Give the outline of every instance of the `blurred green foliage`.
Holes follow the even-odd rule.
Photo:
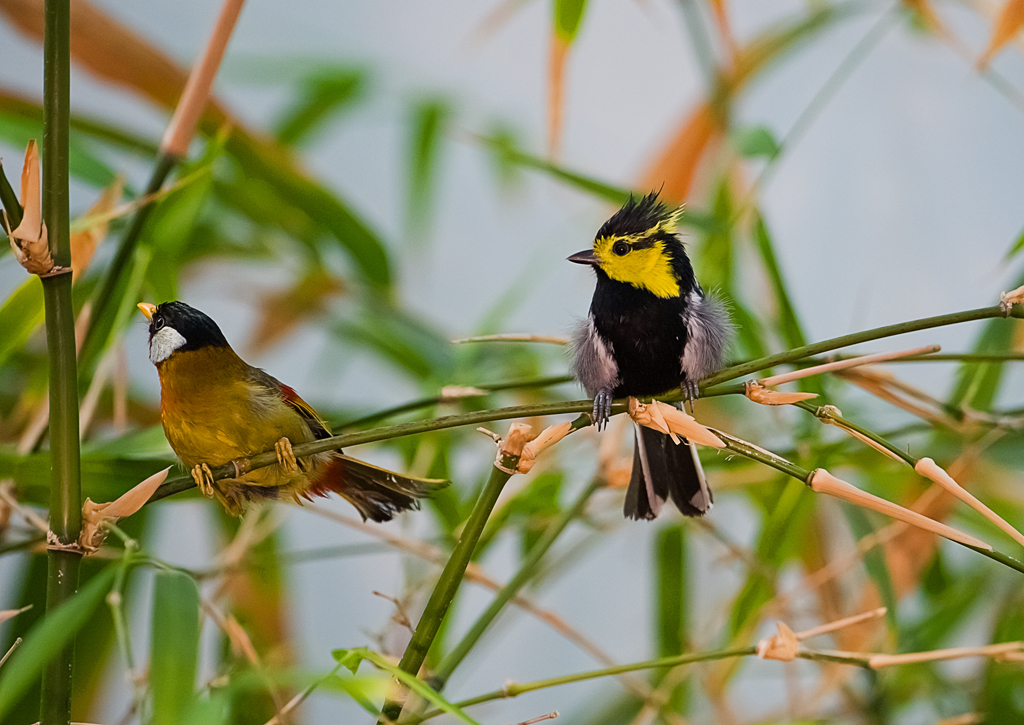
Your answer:
[[[285,292],[258,295],[254,344],[269,347],[306,325],[318,329],[350,357],[359,354],[424,400],[387,413],[339,404],[322,412],[347,430],[459,412],[575,399],[580,391],[548,380],[566,372],[559,347],[521,343],[451,344],[445,319],[430,319],[398,289],[402,273],[432,251],[385,237],[357,206],[308,172],[299,161],[360,108],[385,94],[371,68],[324,62],[280,80],[288,96],[265,137],[239,126],[204,126],[205,136],[156,201],[118,293],[83,352],[81,391],[99,384],[102,394],[83,441],[83,495],[107,502],[172,461],[153,401],[121,379],[98,379],[101,361],[119,356],[140,299],[176,299],[186,280],[217,265],[272,270],[286,279]],[[650,657],[675,655],[701,647],[749,646],[771,622],[804,610],[824,622],[879,604],[889,607],[884,624],[834,635],[835,649],[926,651],[971,641],[982,644],[1024,640],[1020,574],[973,555],[959,556],[905,532],[864,547],[891,523],[860,509],[823,502],[801,484],[742,459],[707,458],[719,503],[750,518],[750,546],[726,548],[699,526],[668,516],[656,524],[649,566],[651,631],[631,635],[651,644]],[[728,28],[716,27],[713,2],[681,1],[692,44],[714,71],[706,101],[715,110],[702,158],[708,178],[689,192],[683,220],[701,283],[726,299],[738,327],[734,357],[748,360],[809,342],[779,252],[783,244],[765,221],[755,189],[739,183],[747,164],[772,165],[785,156],[787,144],[765,125],[736,125],[729,114],[751,84],[772,76],[773,62],[827,40],[826,32],[877,7],[867,2],[811,2],[728,53]],[[196,681],[201,626],[198,572],[177,571],[143,555],[126,572],[125,596],[141,585],[140,568],[155,569],[154,604],[147,617],[151,633],[147,701],[138,717],[154,723],[257,723],[270,718],[283,698],[312,685],[375,714],[387,679],[399,676],[433,706],[466,723],[480,721],[370,649],[336,650],[334,656],[355,674],[364,659],[376,667],[374,675],[305,674],[288,632],[290,564],[273,533],[248,548],[245,570],[221,604],[250,639],[261,665],[246,659],[222,632],[215,682]],[[963,362],[950,393],[941,400],[912,399],[930,415],[894,414],[841,378],[814,379],[800,384],[872,430],[943,463],[964,462],[960,479],[1015,526],[1023,527],[1021,402],[1005,390],[1009,362]],[[10,606],[35,605],[5,626],[4,645],[23,635],[26,642],[0,670],[0,720],[27,725],[38,708],[34,683],[46,657],[78,633],[94,656],[77,663],[76,718],[89,720],[101,688],[128,687],[124,681],[102,682],[118,654],[114,628],[100,603],[113,584],[115,567],[86,567],[78,596],[41,622],[45,586],[37,533],[22,527],[15,513],[12,525],[0,526],[0,553],[21,558],[0,588]],[[1015,722],[1024,715],[1024,687],[1019,662],[991,660],[968,671],[927,664],[831,676],[819,712],[830,722],[900,722],[915,709],[948,718],[976,711],[990,723]],[[30,433],[40,414],[46,363],[39,281],[28,279],[3,292],[0,302],[0,481],[11,480],[19,503],[40,508],[50,499],[46,435]],[[843,468],[857,484],[908,506],[922,495],[920,479],[802,412],[767,410],[741,399],[700,402],[701,417],[805,465]],[[516,570],[594,474],[610,485],[630,460],[618,451],[594,468],[595,446],[567,440],[497,508],[480,538],[474,565],[509,541]],[[456,428],[383,443],[415,474],[455,480],[431,501],[416,543],[445,555],[458,540],[494,455],[473,431]],[[587,711],[562,714],[569,723],[627,723],[647,706],[658,723],[713,722],[715,709],[732,706],[730,686],[752,665],[735,658],[699,670],[657,670],[632,689],[601,691]],[[457,102],[443,94],[425,93],[403,103],[407,237],[426,241],[444,190],[444,160],[467,122]],[[502,121],[468,141],[498,169],[497,193],[506,193],[525,174],[540,174],[602,204],[621,204],[638,182],[596,178],[544,157]],[[72,121],[71,170],[77,182],[97,191],[112,182],[127,157],[156,163],[157,143],[115,123],[80,116]],[[564,578],[622,524],[620,487],[600,491],[542,559],[521,595],[529,600]],[[39,105],[0,87],[0,138],[18,147],[41,132]],[[697,630],[702,569],[718,569],[718,556],[729,558],[735,581],[706,630]],[[76,306],[84,310],[109,271],[110,251],[127,223],[118,217],[93,264],[75,280]],[[981,324],[971,351],[996,355],[1020,349],[1021,322],[998,319]],[[568,45],[585,36],[585,1],[553,0],[550,31]],[[472,333],[502,332],[529,280],[516,280],[493,308],[482,312]],[[1009,547],[980,517],[946,504],[929,513]],[[403,596],[420,603],[435,575],[409,564]],[[427,663],[436,666],[458,641],[463,631],[448,617]],[[801,611],[788,598],[794,580],[806,581],[830,566],[838,572],[804,591]],[[156,518],[151,511],[123,524],[145,546]],[[604,653],[568,623],[559,632],[600,661]],[[485,632],[473,656],[500,659],[503,654]],[[918,11],[897,10],[906,29],[921,30]],[[450,386],[480,386],[479,394],[461,397],[442,394]],[[250,523],[218,520],[225,540]],[[13,216],[13,190],[0,179],[0,200]],[[1008,260],[1018,265],[1023,237],[1008,241]],[[820,722],[809,719],[765,713],[772,722]],[[765,665],[772,685],[781,688],[786,675]],[[339,373],[346,361],[331,359],[325,375]],[[547,673],[540,642],[537,670]],[[594,586],[617,587],[609,577]]]

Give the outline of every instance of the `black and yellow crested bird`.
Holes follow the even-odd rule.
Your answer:
[[[249,501],[294,500],[337,493],[350,502],[364,518],[379,522],[391,520],[398,512],[418,508],[418,501],[447,483],[404,476],[331,451],[296,459],[291,446],[332,436],[325,421],[291,388],[260,369],[248,365],[233,350],[212,318],[184,303],[176,301],[156,305],[145,303],[138,305],[149,321],[149,357],[158,370],[161,388],[161,418],[166,437],[182,463],[187,466],[204,496],[215,496],[232,515],[239,515]],[[236,477],[213,481],[210,468],[250,457],[274,448],[278,463],[247,472],[236,463]]]
[[[573,339],[573,372],[594,402],[594,418],[599,430],[607,423],[613,399],[626,396],[654,396],[681,387],[691,403],[698,396],[698,381],[721,367],[733,328],[724,304],[701,289],[675,226],[682,209],[669,209],[654,192],[638,200],[631,197],[599,230],[591,249],[569,256],[569,261],[592,266],[598,278],[588,317],[580,326]],[[669,497],[685,516],[702,516],[711,509],[712,499],[694,444],[685,440],[677,446],[668,435],[637,425],[632,473],[623,513],[631,519],[654,519]]]

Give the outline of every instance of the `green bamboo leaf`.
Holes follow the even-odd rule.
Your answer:
[[[654,615],[659,656],[664,657],[681,654],[687,646],[689,623],[688,619],[689,605],[686,526],[675,524],[664,528],[657,534],[655,569]],[[672,711],[685,713],[689,690],[686,682],[682,682],[673,688],[670,699]],[[664,679],[668,671],[654,675]]]
[[[64,649],[89,619],[92,613],[109,591],[113,582],[116,568],[111,566],[93,578],[72,597],[58,606],[28,632],[22,645],[0,671],[0,721],[2,721],[26,690],[36,683],[43,669],[57,653]]]
[[[188,575],[175,571],[161,571],[156,574],[154,589],[149,677],[153,707],[153,725],[179,725],[184,713],[188,711],[194,698],[196,676],[198,664],[200,627],[199,618],[199,592],[195,581]]]
[[[144,479],[173,462],[165,458],[140,458],[136,459],[114,455],[84,455],[81,461],[82,495],[96,501],[111,501]],[[0,448],[0,478],[13,478],[18,486],[19,500],[27,504],[47,506],[50,500],[50,457],[48,452],[19,455],[10,447]]]
[[[986,722],[993,723],[1010,723],[1024,721],[1024,682],[1021,678],[1019,664],[1011,662],[1001,662],[990,659],[985,666],[983,689],[979,696],[979,711],[992,715]],[[1020,640],[1024,639],[1024,597],[1019,587],[1012,587],[999,604],[994,626],[988,641],[995,643]]]
[[[158,140],[149,139],[115,126],[104,120],[91,119],[81,116],[72,116],[70,123],[72,132],[123,150],[155,158],[159,149]],[[27,100],[0,87],[0,132],[20,122],[29,121],[33,124],[33,136],[38,136],[42,129],[43,113],[41,105]]]
[[[758,215],[756,219],[754,234],[757,247],[770,282],[779,308],[779,326],[783,333],[783,338],[788,347],[800,347],[808,344],[796,312],[789,295],[787,287],[775,254],[773,242],[762,217]]]
[[[362,648],[334,650],[332,656],[355,674],[361,661],[366,660],[395,677],[415,693],[442,711],[457,718],[468,725],[480,725],[460,708],[450,702],[421,680],[403,671],[375,652],[364,647]]]
[[[367,347],[419,379],[448,380],[453,369],[454,359],[451,345],[448,340],[422,322],[405,312],[385,306],[372,309],[365,309],[356,317],[342,321],[334,327],[334,333],[342,339]]]
[[[687,581],[686,550],[686,529],[680,525],[671,525],[658,532],[656,548],[655,568],[656,576],[655,619],[657,626],[658,655],[662,657],[680,654],[684,651],[687,626],[687,600],[685,588]]]
[[[586,6],[586,0],[554,0],[554,27],[559,38],[568,43],[573,41],[578,32]]]
[[[328,231],[344,248],[366,281],[384,292],[391,284],[390,260],[385,246],[374,232],[348,206],[301,170],[283,150],[237,134],[228,137],[225,148],[238,162],[245,174],[262,178],[289,204],[299,208]]]
[[[761,157],[771,159],[778,155],[780,146],[771,130],[763,126],[736,129],[732,134],[732,142],[738,153],[745,158],[757,158]]]
[[[0,329],[3,333],[0,337],[0,368],[16,352],[22,348],[32,332],[40,327],[44,320],[44,310],[42,285],[38,277],[30,275],[4,302],[0,309]]]
[[[494,153],[499,167],[514,166],[540,171],[556,179],[601,199],[619,205],[623,204],[630,196],[630,190],[623,189],[562,167],[521,150],[514,143],[514,139],[509,135],[493,135],[489,137],[478,137],[478,141]],[[641,192],[635,192],[637,196],[641,196]]]
[[[360,69],[342,68],[338,69],[319,69],[301,83],[302,90],[298,101],[287,109],[275,125],[277,140],[286,145],[295,145],[307,142],[330,121],[353,106],[366,95],[367,74]]]
[[[1020,253],[1024,248],[1024,228],[1006,254],[1006,260],[1009,261]]]
[[[90,142],[71,136],[69,140],[69,171],[71,176],[99,188],[103,188],[110,185],[116,177],[116,172],[93,151]],[[33,119],[5,117],[0,125],[0,137],[18,148],[24,148],[30,139],[42,137],[42,123]]]
[[[409,185],[408,216],[410,227],[426,221],[436,182],[438,161],[443,139],[453,114],[452,106],[445,99],[431,98],[419,102],[413,107],[410,128],[409,151]]]

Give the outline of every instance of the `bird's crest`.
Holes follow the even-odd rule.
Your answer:
[[[680,281],[675,262],[678,257],[686,255],[677,236],[677,224],[683,208],[671,208],[659,200],[657,192],[652,192],[638,200],[631,196],[619,211],[606,221],[597,234],[593,246],[594,258],[600,269],[611,279],[645,289],[660,298],[680,296]]]

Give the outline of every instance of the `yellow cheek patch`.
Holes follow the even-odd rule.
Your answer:
[[[613,248],[617,241],[625,241],[616,237],[607,237],[595,240],[594,253],[600,263],[601,268],[611,279],[629,284],[644,289],[661,298],[677,297],[680,293],[679,285],[671,265],[671,261],[662,242],[655,242],[651,247],[631,248],[627,254],[621,256],[614,253]]]

